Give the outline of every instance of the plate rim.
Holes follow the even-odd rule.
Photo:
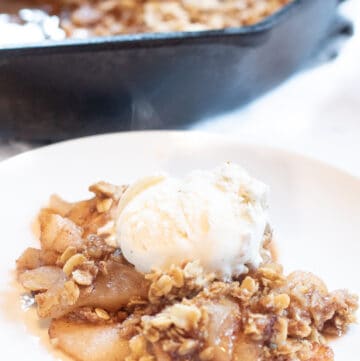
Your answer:
[[[151,130],[131,131],[104,133],[69,139],[38,147],[38,148],[28,150],[18,154],[11,156],[0,161],[0,173],[9,165],[26,158],[40,155],[44,152],[60,149],[69,145],[74,145],[77,143],[90,142],[105,138],[140,137],[146,136],[154,138],[159,137],[164,138],[172,136],[186,137],[188,136],[193,137],[197,136],[203,139],[225,144],[225,142],[232,146],[244,146],[250,149],[258,150],[260,149],[275,152],[281,156],[288,156],[302,160],[308,163],[317,164],[319,167],[326,168],[330,171],[340,173],[344,176],[351,178],[356,181],[360,181],[360,176],[348,170],[332,164],[315,156],[308,155],[298,151],[290,150],[280,146],[265,144],[260,144],[257,142],[252,142],[244,138],[229,134],[216,134],[212,132],[193,130]]]

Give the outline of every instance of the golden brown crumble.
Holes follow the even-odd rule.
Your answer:
[[[60,27],[64,30],[66,37],[84,38],[94,36],[103,36],[138,33],[155,32],[198,31],[248,26],[258,23],[275,13],[293,0],[165,0],[59,0],[55,1],[49,0],[23,0],[15,8],[21,7],[40,8],[58,16],[60,21]],[[108,184],[101,182],[95,185],[91,190],[106,197],[108,193],[113,193]]]
[[[154,304],[161,303],[170,303],[176,300],[180,300],[185,297],[191,297],[195,295],[209,284],[215,277],[213,274],[206,274],[200,265],[198,261],[185,263],[182,267],[172,265],[167,273],[159,270],[155,270],[151,273],[145,275],[145,278],[151,282],[148,295],[149,301]]]
[[[169,1],[157,0],[128,0],[124,1],[112,0],[61,0],[57,5],[57,11],[61,16],[61,26],[66,32],[68,36],[98,36],[145,32],[192,31],[218,29],[230,27],[248,26],[259,22],[277,11],[292,0],[227,0],[223,1],[215,0],[173,0]]]
[[[48,333],[54,345],[80,361],[89,359],[84,345],[90,344],[99,337],[101,342],[91,356],[93,361],[100,361],[105,353],[108,361],[123,359],[127,361],[212,361],[236,361],[243,353],[248,355],[248,361],[333,361],[333,355],[325,339],[325,335],[342,335],[355,320],[355,311],[358,305],[357,297],[344,290],[329,292],[323,282],[313,274],[297,271],[285,276],[282,266],[272,260],[268,251],[271,240],[271,229],[267,230],[264,239],[264,263],[257,269],[250,269],[246,274],[226,282],[215,279],[214,274],[206,274],[197,261],[187,262],[180,266],[172,266],[165,272],[155,270],[145,275],[138,272],[123,257],[120,250],[106,241],[109,236],[113,236],[115,210],[125,188],[102,182],[90,187],[96,196],[88,201],[68,203],[57,197],[52,197],[49,208],[40,211],[41,238],[41,249],[28,248],[17,261],[18,278],[22,285],[35,296],[39,317],[53,319]]]

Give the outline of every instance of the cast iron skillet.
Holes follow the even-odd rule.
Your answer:
[[[0,50],[0,134],[25,139],[48,141],[101,132],[135,129],[184,127],[191,122],[234,108],[246,103],[277,85],[304,64],[325,41],[339,33],[349,30],[348,24],[339,22],[337,14],[338,0],[297,0],[255,26],[203,32],[153,33],[43,43],[31,45],[9,47]]]

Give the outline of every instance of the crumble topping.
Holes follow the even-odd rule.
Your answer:
[[[198,261],[185,263],[183,267],[175,266],[171,266],[168,272],[163,272],[159,269],[155,270],[151,273],[145,275],[145,278],[151,281],[148,296],[150,302],[154,304],[172,302],[175,300],[180,300],[185,297],[192,297],[209,284],[215,277],[213,274],[206,274]]]
[[[15,27],[29,41],[51,39],[58,40],[66,37],[85,38],[95,36],[105,36],[123,34],[155,32],[192,31],[218,29],[253,25],[276,12],[292,0],[165,0],[62,0],[54,2],[46,0],[33,0],[15,5],[10,15],[4,14],[0,21],[4,32]],[[11,5],[11,0],[4,2]],[[26,36],[29,29],[31,34]]]

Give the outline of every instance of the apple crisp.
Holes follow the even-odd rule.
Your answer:
[[[61,25],[69,36],[88,35],[97,36],[145,32],[189,31],[219,29],[230,27],[248,26],[259,22],[277,11],[292,0],[227,0],[223,1],[215,0],[174,0],[170,1],[156,0],[130,0],[124,1],[108,0],[104,1],[94,0],[62,0],[62,7],[72,14],[67,17],[65,12],[62,18]]]
[[[28,22],[27,17],[19,11],[19,16],[14,16],[18,9],[27,9],[28,7],[44,11],[43,16],[47,14],[57,16],[58,24],[67,37],[84,38],[95,36],[105,36],[137,33],[158,32],[195,31],[208,30],[247,26],[258,23],[267,17],[273,14],[293,0],[166,0],[75,0],[60,0],[56,1],[42,0],[6,0],[4,4],[0,6],[0,12],[11,13],[16,23]],[[49,25],[51,21],[55,24],[54,19],[48,19],[45,32],[49,31]],[[34,16],[40,17],[38,12]],[[57,31],[56,35],[60,36]]]
[[[186,261],[180,266],[172,266],[165,272],[157,268],[146,274],[138,272],[124,257],[114,241],[114,222],[117,205],[126,188],[101,182],[89,187],[94,194],[92,199],[75,203],[68,203],[56,196],[51,197],[48,208],[42,209],[39,215],[41,249],[28,248],[17,261],[18,282],[34,297],[40,318],[51,318],[49,336],[53,345],[78,361],[156,361],[184,360],[205,361],[229,361],[233,360],[256,361],[333,361],[333,353],[326,341],[326,335],[342,335],[355,320],[355,312],[358,306],[357,297],[345,290],[329,291],[323,282],[311,273],[298,271],[285,275],[281,266],[273,260],[269,251],[272,239],[270,229],[266,230],[263,244],[264,262],[256,269],[249,267],[248,272],[225,282],[217,279],[215,275],[206,273],[198,261]]]

